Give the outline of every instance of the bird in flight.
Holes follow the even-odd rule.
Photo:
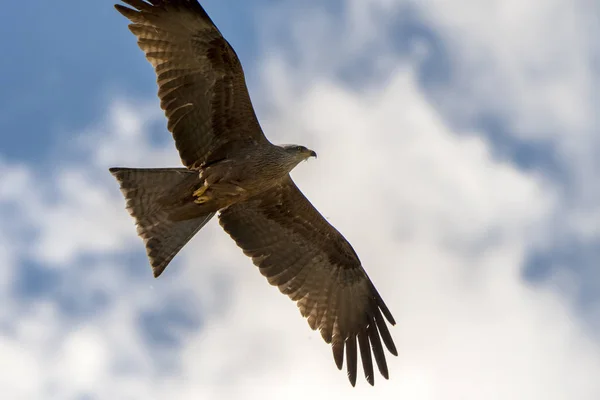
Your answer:
[[[345,354],[348,378],[353,387],[356,383],[358,350],[360,352],[365,378],[374,385],[373,358],[382,376],[388,379],[388,370],[383,345],[395,356],[397,351],[385,321],[395,325],[393,317],[363,268],[357,255],[349,243],[314,207],[293,182],[289,173],[300,162],[317,154],[301,145],[274,145],[265,136],[253,109],[240,60],[197,0],[122,0],[128,7],[118,4],[114,7],[130,21],[129,28],[137,38],[137,43],[156,71],[159,97],[184,168],[111,168],[125,198],[127,209],[135,220],[139,236],[143,239],[154,276],[158,277],[184,245],[217,213],[220,225],[259,269],[269,282],[294,301],[313,330],[318,329],[326,343],[331,344],[336,366],[342,370]]]

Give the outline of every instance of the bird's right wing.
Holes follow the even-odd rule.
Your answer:
[[[121,0],[133,8],[115,4],[116,9],[131,21],[129,28],[137,37],[139,46],[155,69],[159,90],[158,95],[168,120],[168,128],[172,133],[183,164],[190,169],[195,169],[211,159],[215,152],[220,153],[234,142],[241,141],[248,143],[266,141],[252,106],[241,64],[234,50],[221,34],[197,0]]]
[[[364,270],[352,247],[340,233],[324,219],[288,177],[282,184],[250,200],[230,206],[221,212],[219,217],[221,225],[252,260],[269,282],[297,303],[302,315],[307,318],[311,329],[319,329],[325,341],[332,344],[333,355],[338,368],[342,368],[345,348],[348,374],[351,383],[355,385],[357,369],[357,340],[366,378],[372,385],[374,381],[371,349],[381,374],[388,379],[388,370],[381,340],[392,354],[398,354],[383,317],[391,324],[395,323],[393,317]]]

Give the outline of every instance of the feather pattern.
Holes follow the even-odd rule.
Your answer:
[[[171,205],[165,204],[164,199],[177,199],[176,193],[185,194],[199,182],[198,174],[183,168],[134,169],[130,168],[111,168],[110,172],[116,177],[127,204],[127,209],[136,222],[138,234],[144,241],[154,276],[158,277],[184,245],[215,215],[214,211],[185,221],[174,221],[169,217],[172,210],[178,206],[171,200]]]
[[[116,9],[131,21],[129,28],[138,39],[138,44],[157,73],[158,93],[162,107],[168,120],[168,128],[172,133],[183,164],[190,169],[197,169],[211,160],[212,155],[238,141],[258,143],[267,141],[256,117],[247,88],[241,63],[232,47],[224,38],[201,6],[196,1],[176,0],[154,0],[149,3],[141,0],[124,0],[131,8],[115,4]]]
[[[360,351],[365,376],[370,384],[374,383],[372,355],[383,377],[388,378],[387,365],[381,340],[392,354],[398,355],[381,314],[393,325],[395,321],[361,265],[358,257],[350,245],[338,231],[326,221],[304,196],[288,176],[281,184],[247,201],[230,206],[220,213],[219,219],[222,226],[253,261],[271,285],[279,286],[280,291],[296,301],[302,315],[307,318],[311,328],[320,330],[325,342],[331,343],[336,365],[341,369],[345,349],[348,375],[351,383],[356,384],[357,352]]]
[[[393,317],[364,270],[356,253],[346,239],[322,217],[296,186],[288,174],[301,160],[283,147],[272,145],[263,134],[249,96],[241,63],[231,45],[226,41],[197,0],[122,0],[130,7],[115,5],[116,9],[130,21],[129,29],[137,38],[138,45],[154,68],[157,77],[158,95],[182,162],[186,168],[156,169],[112,168],[112,172],[119,182],[129,211],[136,221],[139,235],[143,238],[155,276],[160,275],[172,259],[196,232],[220,209],[220,224],[252,260],[269,282],[294,301],[312,329],[319,330],[324,341],[331,344],[335,365],[342,370],[345,355],[348,378],[353,386],[356,382],[359,351],[366,380],[374,385],[373,358],[382,376],[388,379],[388,369],[383,346],[394,356],[397,352],[386,323],[395,324]],[[210,199],[200,206],[193,196],[203,184],[207,189],[202,196]]]

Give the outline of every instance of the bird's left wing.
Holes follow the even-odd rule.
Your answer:
[[[381,374],[388,379],[388,370],[381,340],[392,354],[398,355],[383,316],[393,325],[395,322],[390,312],[364,270],[354,250],[341,234],[325,220],[288,177],[283,183],[248,201],[233,205],[222,211],[219,218],[222,226],[252,260],[269,282],[296,302],[303,316],[307,318],[311,329],[319,329],[324,340],[331,344],[336,365],[342,369],[345,348],[348,375],[351,383],[355,385],[357,368],[357,343],[360,350],[365,377],[370,384],[374,384],[372,353]]]
[[[228,148],[239,142],[257,144],[267,142],[254,111],[247,88],[241,63],[234,50],[221,34],[201,5],[195,0],[122,0],[130,8],[119,4],[115,5],[116,9],[131,21],[129,28],[138,39],[138,44],[154,68],[157,76],[158,95],[168,120],[168,129],[172,133],[183,164],[190,169],[196,169],[225,155]]]

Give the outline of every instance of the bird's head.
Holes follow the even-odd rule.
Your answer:
[[[317,157],[316,152],[305,147],[300,145],[284,145],[283,147],[285,151],[289,154],[294,156],[298,161],[302,161],[307,159],[311,157]]]

